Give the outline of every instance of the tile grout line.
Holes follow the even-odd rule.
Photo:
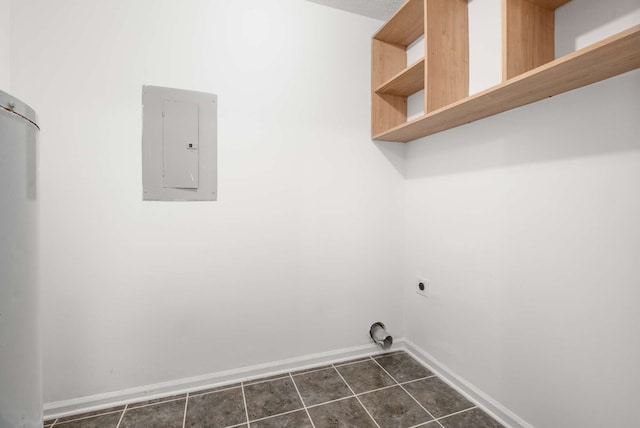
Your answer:
[[[448,418],[448,417],[456,415],[470,411],[474,409],[478,408],[478,406],[474,404],[472,407],[459,411],[453,413],[437,418],[437,420],[440,420]]]
[[[429,379],[438,376],[434,375],[399,383],[392,378],[396,384],[386,386],[371,390],[369,390],[359,393],[353,395],[360,396],[383,390],[392,388],[398,386],[404,385],[418,381],[423,380]],[[320,403],[320,404],[310,406],[308,407],[313,407],[327,403]],[[343,399],[342,398],[331,401],[337,401]],[[346,398],[348,397],[343,397]]]
[[[372,359],[387,375],[391,377],[392,380],[396,382],[398,386],[416,402],[432,419],[436,421],[436,424],[443,428],[445,428],[444,427],[422,404],[411,394],[404,388],[404,386],[397,381],[381,364],[374,359],[372,357]]]
[[[232,385],[220,387],[220,389],[214,388],[211,391],[207,390],[203,390],[191,392],[187,393],[190,397],[194,397],[198,396],[207,395],[219,392],[228,391],[233,389],[240,388],[240,384],[232,384]]]
[[[372,390],[370,390],[355,394],[356,396],[360,396],[375,392],[376,392],[392,388],[398,385],[397,384],[386,386]]]
[[[245,393],[244,382],[241,382],[241,388],[243,399],[244,404],[247,427],[250,428],[250,423],[249,419],[248,410]]]
[[[242,423],[238,424],[225,427],[223,428],[235,428],[242,427],[246,426],[246,423]]]
[[[183,417],[183,421],[182,428],[185,428],[186,426],[186,421],[187,411],[189,399],[189,394],[188,392],[185,398],[185,404]]]
[[[243,381],[242,383],[248,386],[249,386],[266,382],[284,379],[290,376],[289,375],[288,371],[286,374],[278,375],[274,375],[280,377],[268,377],[263,380],[256,379],[255,381],[251,381],[251,380],[247,381]]]
[[[173,399],[169,399],[165,401],[160,401],[155,403],[151,403],[142,405],[136,405],[136,403],[127,404],[128,410],[130,410],[148,407],[157,405],[164,404],[171,402],[179,401],[187,397],[185,393],[185,397],[182,397]]]
[[[125,414],[128,408],[128,403],[124,408],[120,417],[117,426],[116,424],[116,428],[119,428],[121,424]]]
[[[300,399],[304,409],[310,421],[313,428],[315,428],[315,425],[310,415],[306,405],[301,395],[296,383],[291,374],[290,372],[289,375],[293,383],[297,393]]]
[[[300,411],[302,409],[296,409],[268,416],[263,417],[258,419],[251,420],[251,422],[257,422],[293,413]],[[344,400],[351,398],[355,398],[356,396],[352,394],[345,397],[340,398],[317,404],[311,405],[307,407],[309,409]],[[228,428],[234,428],[232,427],[225,427]],[[241,425],[243,424],[238,424]]]
[[[355,393],[355,392],[347,382],[339,371],[334,364],[334,368],[343,381],[345,383],[361,406],[365,411],[377,427],[380,428],[379,424],[377,422],[373,417],[368,410],[363,404],[360,399]]]
[[[410,427],[408,428],[417,428],[426,426],[432,423],[433,423],[437,426],[438,425],[436,420],[431,420],[433,421],[429,421],[417,424]]]
[[[434,374],[432,374],[432,375],[424,377],[411,380],[402,382],[398,382],[399,385],[405,385],[411,383],[429,379],[436,377],[438,376]]]
[[[262,421],[273,418],[298,412],[302,410],[303,409],[294,409],[296,410],[292,410],[264,417],[252,420],[250,421],[253,423]]]
[[[75,422],[84,420],[94,418],[101,416],[113,414],[123,411],[124,411],[124,407],[123,409],[119,410],[108,411],[103,413],[99,413],[88,416],[82,416],[83,414],[67,416],[72,418],[76,416],[78,417],[74,419],[72,419],[67,420],[59,423],[62,423]],[[52,427],[60,422],[58,420],[63,418],[57,418],[55,423],[50,426]]]
[[[371,356],[366,356],[368,357],[363,357],[363,359],[361,359],[354,361],[346,361],[341,363],[333,364],[331,365],[334,367],[342,367],[356,364],[368,361]]]
[[[302,371],[290,372],[291,376],[299,376],[318,372],[320,371],[332,369],[334,367],[328,366],[323,366],[315,369],[311,369],[307,371]]]
[[[436,420],[431,420],[433,421],[429,421],[416,425],[415,425],[409,428],[414,428],[425,427],[428,425],[433,424],[434,426],[438,426],[438,424]]]
[[[353,395],[349,395],[345,397],[343,397],[318,404],[310,405],[308,408],[310,409],[328,404],[331,404],[336,402],[343,401],[350,398],[354,398],[357,396]]]

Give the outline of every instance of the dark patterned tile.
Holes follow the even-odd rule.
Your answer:
[[[126,410],[119,428],[132,428],[136,427],[153,428],[182,428],[184,415],[185,404],[186,398],[181,400],[173,401]]]
[[[53,427],[70,428],[116,428],[123,412],[118,412],[116,413],[111,413],[104,415],[89,417],[85,419],[81,419],[59,423],[58,421]]]
[[[244,389],[247,406],[248,415],[250,420],[260,419],[286,412],[300,409],[303,407],[294,385],[290,377],[268,381],[250,385],[246,385]]]
[[[251,427],[254,428],[314,428],[304,410],[300,410],[295,412],[272,417],[255,422],[251,422]]]
[[[477,408],[441,419],[438,421],[446,428],[503,428],[503,426],[494,420],[484,412]]]
[[[434,419],[412,399],[399,385],[395,387],[388,388],[359,396],[362,403],[376,421],[381,428],[403,428],[417,425]]]
[[[59,424],[61,423],[93,416],[116,412],[124,410],[125,406],[124,405],[118,406],[90,412],[69,416],[64,417],[62,418],[58,418],[57,423]]]
[[[129,405],[128,408],[129,409],[145,406],[152,404],[157,404],[172,401],[178,400],[186,398],[186,394],[181,394],[177,395],[150,400],[134,403]]]
[[[470,402],[460,394],[444,382],[437,378],[430,378],[408,383],[403,385],[405,389],[423,405],[434,417],[439,418],[457,412],[474,407],[474,404]]]
[[[350,365],[337,367],[337,369],[351,387],[357,394],[396,384],[374,361],[370,360]]]
[[[189,397],[219,391],[226,390],[234,388],[237,388],[241,386],[241,384],[237,383],[236,384],[232,384],[224,386],[222,386],[195,391],[189,394],[191,396]]]
[[[376,426],[364,409],[357,400],[356,398],[348,398],[348,399],[337,401],[307,409],[316,428],[351,428],[355,427],[362,428],[375,428]]]
[[[332,367],[327,369],[302,374],[294,376],[294,380],[302,397],[303,401],[306,406],[314,405],[346,397],[353,394],[335,369]]]
[[[397,353],[390,355],[375,357],[376,361],[399,383],[426,377],[432,375],[432,372],[428,370],[406,353]]]
[[[186,427],[209,428],[226,427],[246,422],[246,415],[242,390],[239,386],[238,388],[189,397],[187,406],[186,421]]]

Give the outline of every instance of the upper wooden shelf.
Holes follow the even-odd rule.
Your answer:
[[[424,89],[425,69],[425,61],[423,57],[410,66],[403,70],[376,89],[375,92],[379,94],[386,94],[402,96],[408,96]]]
[[[563,5],[567,3],[572,0],[528,0],[529,2],[541,7],[552,10],[554,10]]]
[[[484,91],[452,103],[442,108],[373,136],[375,140],[406,142],[487,117],[612,77],[635,69],[640,68],[640,24],[627,30],[517,76]]]
[[[372,38],[388,43],[406,47],[424,33],[424,0],[408,0],[385,24]]]

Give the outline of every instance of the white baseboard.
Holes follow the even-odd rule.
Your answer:
[[[406,338],[402,340],[404,349],[417,360],[427,367],[435,374],[444,381],[497,420],[508,428],[535,428],[469,382],[458,375],[445,365],[412,342]]]
[[[266,363],[199,376],[95,395],[44,404],[44,416],[45,420],[104,409],[111,407],[196,391],[204,389],[228,385],[255,378],[281,374],[293,371],[306,369],[381,353],[381,349],[377,345],[373,344],[359,346]],[[399,338],[390,350],[404,350],[403,340]]]
[[[370,344],[261,364],[194,377],[117,391],[44,404],[44,420],[104,409],[111,407],[211,388],[228,385],[255,378],[276,375],[293,371],[306,369],[382,353],[381,349],[376,344]],[[390,351],[401,350],[406,351],[452,387],[508,428],[535,428],[454,372],[408,339],[401,338],[396,340]]]

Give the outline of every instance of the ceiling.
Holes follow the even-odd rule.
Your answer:
[[[386,20],[403,4],[405,0],[307,0],[309,1],[335,8],[340,9],[362,15],[381,20]]]

